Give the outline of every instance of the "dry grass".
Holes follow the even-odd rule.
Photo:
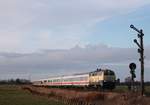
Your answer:
[[[80,91],[70,90],[54,88],[47,88],[39,87],[27,86],[22,88],[25,89],[29,91],[34,94],[45,96],[46,96],[53,99],[58,101],[62,101],[64,103],[68,105],[150,105],[150,98],[145,97],[141,97],[138,93],[123,93],[105,92],[96,92],[88,91],[90,92]]]

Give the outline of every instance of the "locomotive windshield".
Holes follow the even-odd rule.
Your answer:
[[[105,70],[107,71],[104,71],[104,75],[115,75],[113,71],[109,70]]]

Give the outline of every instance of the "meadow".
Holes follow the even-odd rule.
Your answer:
[[[150,98],[148,97],[142,97],[137,93],[133,93],[128,91],[128,87],[126,86],[117,86],[116,89],[111,92],[97,92],[91,91],[93,92],[83,91],[74,91],[74,90],[51,88],[35,87],[28,85],[29,86],[11,85],[0,85],[0,105],[65,105],[63,104],[70,105],[88,105],[86,104],[93,105],[116,105],[116,104],[120,105],[124,104],[125,105],[133,105],[132,103],[136,104],[145,105],[149,105],[149,102]],[[147,86],[145,87],[146,93],[150,93],[150,86]]]
[[[116,88],[112,91],[117,92],[129,92],[128,87],[129,86],[123,85],[119,85],[121,86],[116,86]],[[144,93],[149,96],[150,96],[150,86],[146,85],[145,86],[145,92]],[[140,86],[137,86],[135,90],[138,92],[140,92]]]
[[[27,91],[23,90],[18,86],[14,85],[0,85],[0,105],[65,105],[60,102],[57,102],[53,100],[48,99],[48,98],[36,95],[34,95]]]

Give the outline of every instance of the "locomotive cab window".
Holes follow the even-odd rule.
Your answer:
[[[114,75],[114,72],[109,70],[105,70],[107,71],[104,71],[104,75]]]

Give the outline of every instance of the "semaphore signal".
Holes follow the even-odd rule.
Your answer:
[[[144,51],[143,38],[144,34],[142,29],[140,29],[140,30],[135,27],[133,26],[135,25],[130,25],[130,29],[131,28],[137,32],[138,32],[138,35],[137,35],[139,39],[140,43],[136,40],[138,39],[134,39],[134,43],[136,43],[139,48],[138,49],[138,53],[140,53],[140,57],[139,61],[141,62],[141,95],[145,94],[144,93]]]

